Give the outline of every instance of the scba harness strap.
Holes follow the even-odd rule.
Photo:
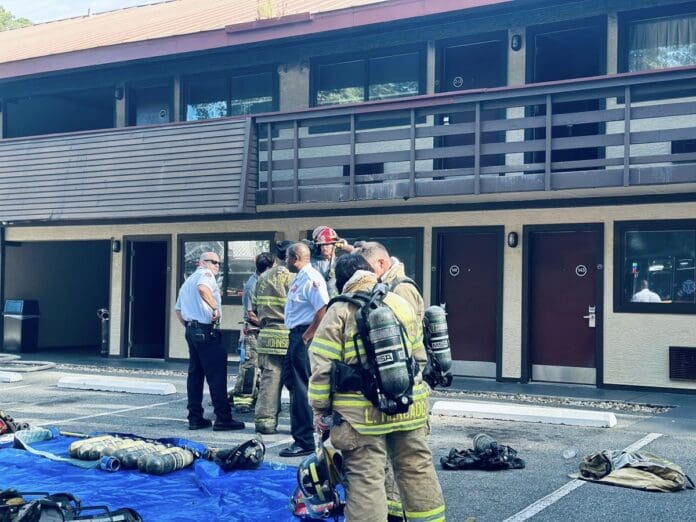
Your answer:
[[[377,284],[371,292],[358,292],[339,295],[330,301],[329,306],[336,302],[348,302],[358,307],[355,316],[358,329],[352,340],[358,361],[358,365],[350,365],[337,361],[333,361],[331,378],[333,391],[343,392],[352,391],[361,391],[370,402],[381,411],[389,415],[407,412],[413,401],[414,376],[418,373],[417,363],[411,354],[406,350],[407,340],[405,329],[392,310],[383,302],[389,290],[386,284]],[[363,364],[358,344],[358,338],[362,341],[366,356],[365,364]]]

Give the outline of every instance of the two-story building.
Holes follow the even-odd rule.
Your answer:
[[[258,2],[254,0],[177,0],[0,32],[0,234],[3,298],[38,299],[41,308],[40,347],[92,351],[99,345],[98,307],[111,309],[111,356],[186,359],[186,346],[173,310],[177,289],[203,250],[217,250],[223,259],[224,326],[231,352],[241,319],[241,288],[253,268],[253,256],[281,238],[298,240],[323,223],[350,240],[372,238],[383,242],[422,286],[427,302],[447,304],[455,374],[505,380],[696,390],[696,2],[669,0],[311,0]]]

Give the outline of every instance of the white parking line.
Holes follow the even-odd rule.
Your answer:
[[[181,398],[170,401],[135,407],[112,411],[105,412],[59,420],[53,420],[46,422],[36,424],[34,425],[41,426],[51,424],[73,422],[75,421],[117,414],[152,408],[185,401],[188,399],[186,398]]]
[[[32,386],[33,385],[28,384],[26,385],[20,385],[8,387],[3,387],[1,388],[3,392],[5,391],[17,389],[20,389]]]
[[[521,522],[529,519],[581,486],[587,482],[579,479],[574,479],[561,487],[552,493],[540,499],[521,511],[510,517],[504,520],[504,522]],[[629,452],[635,452],[663,435],[659,433],[651,433],[622,450]]]

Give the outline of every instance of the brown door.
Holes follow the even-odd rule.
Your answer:
[[[507,82],[507,50],[507,35],[503,34],[481,41],[456,42],[441,46],[441,68],[439,92],[448,92],[502,86]],[[444,147],[470,146],[474,144],[474,131],[445,137],[439,141],[439,146]],[[459,112],[453,112],[441,118],[441,125],[451,125],[474,122],[475,116],[473,108]],[[441,159],[439,168],[446,169],[469,168],[475,166],[473,153],[468,156]],[[483,132],[481,143],[495,143],[504,142],[505,133],[500,131]],[[484,109],[481,113],[481,121],[503,119],[506,111],[499,109]],[[499,155],[482,155],[480,166],[484,167],[504,164],[505,156]]]
[[[529,250],[528,265],[529,280],[528,293],[528,341],[532,380],[543,381],[596,384],[599,323],[601,319],[600,286],[601,280],[601,232],[597,230],[530,231],[526,245]]]
[[[452,348],[454,374],[482,377],[496,377],[496,364],[500,335],[500,317],[502,228],[491,227],[486,229],[461,229],[436,231],[436,264],[437,281],[433,303],[446,304],[450,339]]]

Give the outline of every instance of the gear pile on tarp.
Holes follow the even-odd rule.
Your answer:
[[[115,473],[107,473],[96,467],[79,467],[74,462],[92,463],[71,458],[69,454],[69,444],[82,439],[61,435],[55,429],[53,438],[30,443],[31,451],[5,445],[0,447],[0,474],[3,488],[12,488],[19,492],[47,492],[52,494],[66,492],[81,500],[83,506],[105,506],[112,510],[126,507],[136,511],[148,522],[166,521],[171,522],[198,520],[221,520],[245,522],[271,520],[275,522],[296,521],[288,509],[288,501],[297,483],[297,469],[293,467],[274,466],[264,463],[255,469],[227,472],[216,463],[205,459],[197,459],[190,465],[177,471],[162,475],[147,474],[136,470],[120,470]],[[252,458],[258,458],[258,444],[249,444],[234,458],[236,451],[223,453],[220,462],[236,460],[248,450]],[[199,443],[177,438],[178,446],[194,447]]]
[[[571,474],[571,478],[644,490],[666,492],[687,489],[694,489],[694,483],[684,472],[681,467],[665,459],[650,453],[642,453],[617,450],[605,450],[585,456],[579,466],[579,473]]]
[[[525,462],[517,456],[517,451],[509,446],[500,444],[495,439],[484,433],[479,433],[473,437],[473,449],[458,450],[453,447],[446,457],[441,457],[440,462],[443,469],[454,470],[467,470],[471,469],[491,471],[507,469],[521,469],[525,467]]]

